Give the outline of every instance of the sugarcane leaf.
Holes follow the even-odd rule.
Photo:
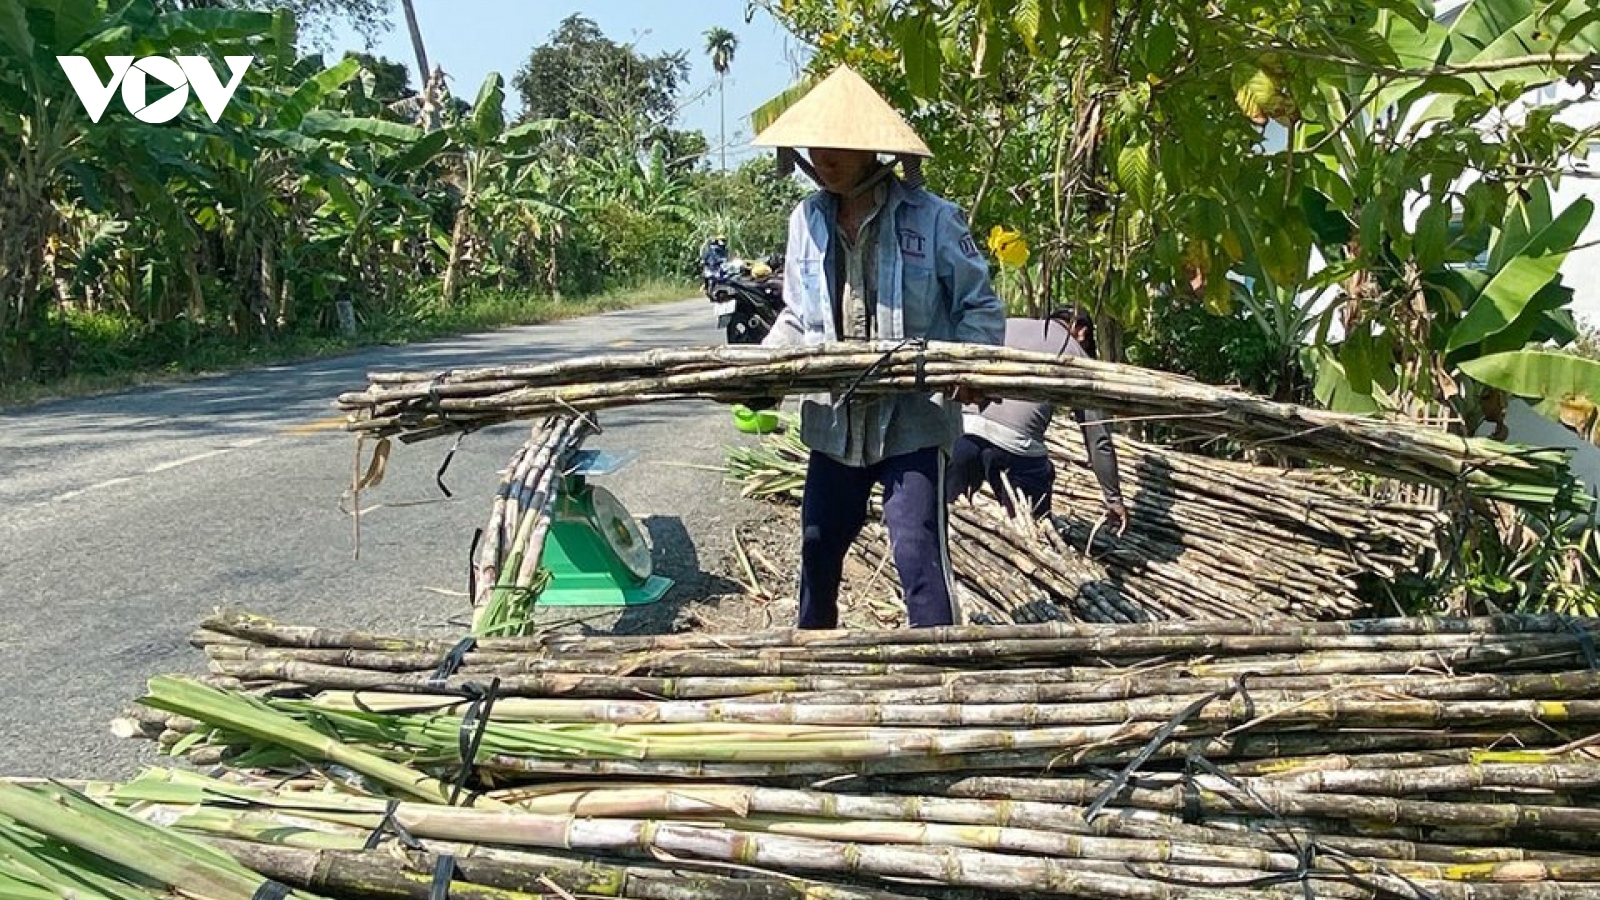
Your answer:
[[[209,736],[208,732],[202,729],[198,729],[185,735],[172,745],[167,754],[174,757],[181,757],[185,755],[192,749],[206,740]]]

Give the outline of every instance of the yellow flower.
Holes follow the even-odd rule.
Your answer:
[[[1013,268],[1022,268],[1027,262],[1030,255],[1029,245],[1018,230],[1009,230],[996,224],[992,229],[988,237],[988,245],[991,252],[1003,265]]]

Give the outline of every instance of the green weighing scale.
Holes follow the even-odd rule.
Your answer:
[[[619,456],[595,450],[581,450],[573,455],[573,465],[563,476],[541,562],[552,578],[536,601],[542,606],[629,606],[656,603],[673,585],[672,580],[652,574],[652,553],[637,523],[610,491],[587,482],[589,477],[614,473],[631,461],[633,455]]]

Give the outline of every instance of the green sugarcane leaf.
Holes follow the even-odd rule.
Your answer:
[[[181,738],[170,747],[167,754],[174,757],[184,757],[189,751],[206,740],[209,736],[209,731],[198,729]]]

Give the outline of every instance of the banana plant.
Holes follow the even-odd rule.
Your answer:
[[[1583,72],[1584,60],[1600,46],[1600,21],[1567,3],[1526,0],[1468,3],[1449,24],[1389,14],[1377,28],[1394,59],[1430,61],[1432,69],[1420,78],[1377,69],[1343,87],[1329,82],[1303,110],[1308,124],[1295,133],[1293,150],[1307,160],[1302,198],[1319,249],[1344,289],[1345,302],[1322,316],[1318,340],[1303,359],[1321,402],[1348,410],[1448,408],[1470,431],[1486,417],[1504,427],[1500,399],[1467,375],[1462,365],[1478,357],[1520,348],[1531,340],[1571,340],[1570,292],[1556,278],[1562,260],[1589,220],[1593,205],[1583,200],[1555,216],[1550,209],[1547,172],[1593,137],[1558,121],[1559,104],[1515,114],[1527,92]],[[1334,317],[1340,317],[1346,337],[1337,342],[1326,340]]]
[[[505,95],[504,79],[498,72],[491,72],[482,85],[469,115],[446,127],[452,149],[453,171],[452,180],[458,196],[453,225],[444,247],[447,256],[442,285],[444,302],[453,305],[459,292],[467,249],[477,236],[476,232],[491,223],[490,214],[511,212],[553,224],[567,213],[545,193],[552,183],[550,179],[522,177],[525,168],[544,164],[544,157],[535,151],[547,136],[555,132],[559,123],[552,120],[536,120],[508,128],[504,109]]]
[[[1309,352],[1318,396],[1325,404],[1355,412],[1397,407],[1410,363],[1414,379],[1419,372],[1440,399],[1450,404],[1470,432],[1486,419],[1495,423],[1499,434],[1504,435],[1503,404],[1497,396],[1485,396],[1484,387],[1530,398],[1554,415],[1560,402],[1600,401],[1600,385],[1586,380],[1590,372],[1582,359],[1527,347],[1569,344],[1578,334],[1569,306],[1574,292],[1561,279],[1560,266],[1593,218],[1594,202],[1582,197],[1558,213],[1552,211],[1547,185],[1535,181],[1512,199],[1501,226],[1493,228],[1480,262],[1443,264],[1417,275],[1416,289],[1402,317],[1358,321],[1339,345],[1324,344]],[[1424,344],[1419,351],[1402,352],[1407,322],[1425,322]],[[1445,234],[1437,240],[1462,242]]]

